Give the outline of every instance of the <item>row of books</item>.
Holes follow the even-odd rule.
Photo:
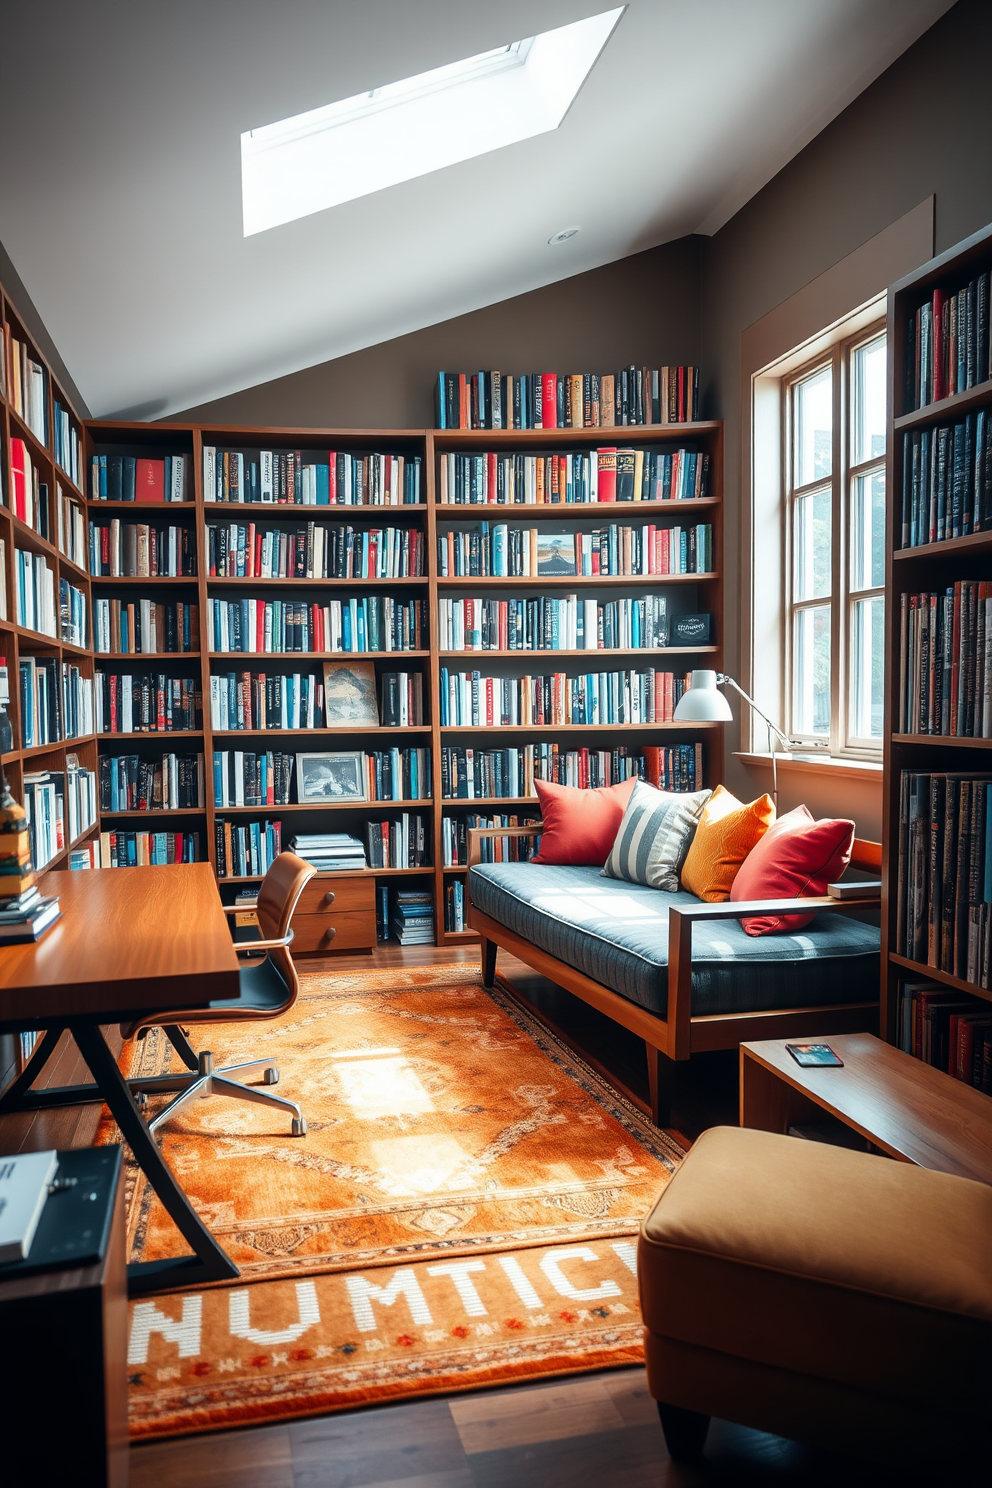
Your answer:
[[[693,421],[698,417],[698,368],[690,366],[641,368],[633,364],[614,373],[538,373],[511,375],[493,369],[472,374],[439,372],[435,388],[436,420],[439,429],[504,429],[573,428],[682,423]]]
[[[440,758],[442,798],[446,800],[519,799],[536,796],[536,779],[585,789],[610,786],[632,777],[645,778],[658,788],[673,791],[696,791],[703,782],[702,743],[646,747],[637,753],[626,746],[612,749],[566,749],[553,742],[542,742],[513,748],[484,750],[450,746],[442,748]]]
[[[376,528],[355,528],[350,525],[311,523],[292,531],[284,528],[259,529],[255,524],[207,524],[208,573],[212,577],[280,579],[420,577],[424,571],[424,534],[418,530],[394,527]]]
[[[368,821],[365,828],[369,868],[417,868],[430,866],[427,819],[423,815],[404,811],[392,818]]]
[[[901,1050],[969,1085],[992,1096],[992,1006],[973,997],[950,990],[938,983],[901,981],[897,990],[897,1043]]]
[[[58,637],[55,594],[55,573],[43,555],[15,548],[15,578],[17,622],[22,626],[53,638]]]
[[[434,916],[433,895],[427,890],[396,890],[393,896],[390,925],[395,938],[400,945],[434,944]]]
[[[322,678],[312,673],[239,673],[229,672],[210,676],[210,704],[211,726],[215,731],[309,729],[321,728],[324,724],[324,686]]]
[[[14,515],[47,539],[50,535],[49,523],[48,486],[41,478],[39,469],[33,462],[27,445],[23,439],[15,436],[9,440],[9,452],[11,475],[11,496],[10,505]]]
[[[465,909],[465,883],[460,879],[454,879],[446,885],[444,901],[445,931],[451,933],[461,933],[467,929]]]
[[[196,730],[201,727],[201,697],[199,678],[175,677],[162,673],[125,673],[97,670],[94,675],[96,733],[103,734],[155,733]]]
[[[215,824],[215,844],[218,878],[262,878],[282,849],[280,821],[236,823],[217,817]]]
[[[984,408],[953,425],[908,432],[903,435],[903,466],[901,504],[901,547],[906,548],[959,537],[992,528],[992,420]]]
[[[93,601],[94,650],[102,654],[133,654],[186,653],[199,651],[199,605],[182,602],[157,603],[150,599],[127,601],[96,596]]]
[[[36,871],[40,871],[66,846],[65,823],[65,776],[60,772],[36,771],[25,773],[23,779],[23,800],[27,821],[32,862]]]
[[[427,601],[380,596],[349,600],[335,600],[322,604],[288,600],[261,601],[244,597],[236,600],[208,599],[208,620],[210,650],[219,653],[342,653],[425,650],[427,637]]]
[[[512,504],[588,504],[628,501],[696,499],[709,496],[710,455],[681,447],[677,450],[605,447],[596,450],[538,454],[485,452],[467,454],[443,453],[438,460],[438,499],[441,505]]]
[[[382,726],[400,728],[422,726],[427,722],[423,691],[424,678],[422,672],[383,672],[380,677],[380,699],[379,722]]]
[[[990,915],[992,911],[992,776],[946,773],[925,773],[903,770],[900,779],[900,828],[897,891],[897,949],[911,960],[934,967],[985,988],[990,988]]]
[[[70,845],[84,832],[94,825],[97,819],[97,778],[94,771],[81,767],[75,755],[69,754],[66,761],[66,805],[68,821],[68,838]]]
[[[401,748],[395,747],[388,750],[367,751],[365,758],[367,799],[371,801],[430,800],[433,794],[431,749],[421,747]]]
[[[61,641],[79,647],[85,647],[87,643],[87,603],[85,594],[64,577],[60,577],[59,584]]]
[[[89,866],[111,868],[196,862],[203,861],[201,834],[195,831],[178,832],[116,829],[101,832],[99,861],[91,862]]]
[[[100,811],[134,811],[200,809],[204,808],[204,763],[202,753],[185,755],[167,753],[157,758],[144,758],[137,755],[115,756],[101,756],[99,762]]]
[[[191,526],[164,526],[114,519],[104,526],[91,521],[89,527],[89,569],[92,575],[100,577],[173,577],[196,576],[196,538]]]
[[[87,870],[111,865],[103,863],[101,838],[94,838],[78,847],[70,849],[67,860],[67,866],[70,871]]]
[[[47,445],[47,379],[43,366],[32,357],[27,345],[11,334],[10,341],[10,355],[11,367],[8,382],[7,396],[16,413],[21,417],[41,444]]]
[[[63,492],[61,485],[57,485],[56,512],[57,545],[61,553],[79,568],[85,571],[87,567],[88,547],[86,515],[79,501]]]
[[[424,501],[421,457],[382,453],[331,452],[315,459],[300,451],[260,451],[256,455],[204,445],[203,454],[204,501],[312,505],[362,505],[389,506],[419,504]]]
[[[536,797],[535,779],[587,788],[613,785],[633,776],[647,778],[644,754],[631,752],[626,746],[612,750],[563,750],[555,743],[540,743],[502,749],[481,750],[457,746],[442,747],[440,756],[442,797],[446,800],[461,800]]]
[[[709,524],[663,527],[650,523],[637,527],[614,524],[590,532],[554,531],[484,522],[476,529],[441,532],[438,536],[438,577],[572,577],[664,575],[713,572],[712,528]]]
[[[159,457],[147,457],[116,454],[94,454],[91,459],[90,478],[90,495],[92,499],[129,501],[140,503],[182,502],[189,499],[187,489],[187,462],[191,457],[181,453],[169,454]]]
[[[77,665],[52,658],[21,656],[19,663],[19,688],[22,747],[29,748],[87,736],[95,731],[95,690],[93,680],[84,676]]]
[[[905,411],[914,410],[982,383],[990,377],[989,274],[984,272],[956,291],[935,289],[931,298],[920,306],[907,324]]]
[[[602,672],[572,676],[562,673],[534,676],[490,677],[478,672],[456,672],[440,667],[440,722],[442,727],[562,726],[571,724],[591,726],[672,722],[673,710],[688,684],[688,677],[654,669]]]
[[[247,807],[263,807],[289,804],[292,796],[293,755],[276,751],[253,752],[220,750],[213,753],[213,802],[216,808]]]
[[[900,595],[900,693],[897,732],[992,739],[992,581],[959,581],[942,592]]]
[[[68,409],[56,397],[54,401],[54,450],[56,463],[78,488],[82,489],[82,449],[79,431]]]
[[[535,837],[504,837],[482,838],[479,843],[481,862],[530,861],[540,839],[541,819],[510,814],[483,816],[474,813],[466,816],[442,818],[442,861],[445,867],[463,866],[467,863],[468,831],[472,828],[516,827],[522,825],[533,825]]]
[[[669,631],[666,596],[659,594],[602,602],[572,594],[564,596],[510,599],[471,597],[456,599],[438,598],[438,644],[441,651],[498,651],[648,649],[667,646]]]

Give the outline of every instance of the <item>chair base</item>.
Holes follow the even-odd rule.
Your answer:
[[[195,1101],[218,1095],[284,1109],[292,1113],[291,1135],[304,1136],[307,1129],[300,1107],[294,1102],[251,1085],[242,1084],[231,1076],[253,1077],[267,1085],[275,1085],[279,1079],[278,1069],[272,1060],[258,1060],[214,1070],[211,1051],[205,1051],[196,1057],[195,1071],[184,1075],[172,1075],[133,1079],[126,1082],[138,1105],[143,1105],[149,1094],[175,1092],[174,1096],[147,1125],[153,1137],[164,1124],[179,1114]],[[170,1040],[175,1044],[173,1030],[168,1029]],[[185,1059],[185,1051],[179,1048]]]

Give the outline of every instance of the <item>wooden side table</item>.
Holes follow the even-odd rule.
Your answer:
[[[124,1488],[128,1483],[126,1237],[120,1147],[100,1147],[60,1153],[57,1181],[72,1180],[72,1187],[49,1197],[25,1267],[30,1268],[43,1254],[52,1264],[44,1271],[20,1271],[18,1266],[0,1267],[0,1420],[0,1475],[5,1484],[47,1488]],[[98,1237],[89,1246],[101,1249],[98,1259],[58,1266],[58,1249],[77,1239],[83,1226]]]
[[[992,1184],[992,1099],[869,1034],[843,1034],[802,1041],[828,1043],[844,1062],[844,1067],[802,1068],[787,1051],[785,1039],[741,1044],[740,1126],[785,1133],[791,1125],[820,1120],[825,1112],[841,1121],[886,1155],[924,1167]]]

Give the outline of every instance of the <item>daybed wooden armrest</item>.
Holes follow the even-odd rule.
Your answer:
[[[467,865],[468,869],[481,862],[481,840],[486,837],[521,837],[538,835],[541,830],[541,822],[538,820],[530,824],[513,826],[485,828],[473,827],[468,830]]]

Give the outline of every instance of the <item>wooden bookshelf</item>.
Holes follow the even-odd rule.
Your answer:
[[[197,570],[195,578],[93,578],[98,593],[123,599],[181,597],[200,606],[199,650],[146,654],[98,653],[96,666],[117,672],[152,670],[199,678],[203,715],[199,730],[99,736],[99,754],[203,751],[206,801],[202,810],[103,813],[106,827],[197,830],[215,868],[215,822],[283,821],[283,842],[297,831],[342,830],[363,838],[366,822],[407,812],[424,816],[430,862],[420,867],[366,870],[373,879],[408,880],[433,891],[437,942],[456,943],[473,938],[471,931],[445,931],[445,890],[466,868],[442,864],[443,819],[478,812],[540,817],[536,797],[441,800],[441,746],[450,741],[492,749],[497,736],[510,732],[518,743],[559,740],[563,749],[673,744],[704,740],[704,783],[715,784],[723,777],[723,730],[715,725],[636,724],[519,726],[511,730],[441,727],[438,700],[439,668],[486,670],[491,662],[514,675],[583,670],[594,656],[596,670],[623,671],[654,666],[677,673],[697,663],[720,667],[723,641],[722,558],[722,425],[715,423],[546,431],[474,431],[291,429],[88,421],[84,428],[84,475],[93,453],[189,454],[186,503],[151,504],[86,499],[91,518],[196,522]],[[670,613],[710,611],[713,641],[702,646],[578,651],[439,651],[437,595],[470,590],[479,584],[490,594],[596,589],[614,597],[668,591]],[[590,450],[614,444],[655,449],[694,448],[710,455],[710,494],[700,499],[609,503],[535,503],[481,507],[441,504],[437,498],[439,458],[450,451],[553,452]],[[713,573],[512,579],[438,576],[437,536],[448,525],[494,521],[547,528],[563,519],[573,527],[610,523],[670,526],[707,523],[713,527]],[[414,669],[424,672],[425,723],[416,727],[214,730],[209,711],[211,673],[315,671],[330,660],[371,660],[377,672]],[[432,749],[432,799],[231,807],[214,806],[212,760],[214,748],[313,753],[322,743],[332,749],[372,750],[407,745]],[[208,604],[211,598],[305,597],[314,603],[366,593],[428,601],[428,644],[416,650],[345,652],[220,652],[212,648]],[[415,528],[425,538],[425,573],[418,577],[323,580],[212,577],[208,571],[206,524],[243,523],[284,527],[314,522]],[[259,450],[297,451],[327,460],[327,452],[380,453],[420,458],[421,501],[330,506],[205,500],[203,447],[257,456]],[[258,882],[257,876],[221,878],[221,890]]]
[[[912,486],[911,441],[931,431],[957,424],[986,410],[992,418],[992,380],[981,378],[971,387],[918,408],[907,408],[907,376],[916,362],[915,337],[910,335],[910,319],[940,291],[952,295],[992,268],[992,230],[986,228],[893,285],[888,294],[889,394],[887,465],[885,700],[883,800],[883,885],[881,1013],[883,1037],[899,1043],[899,984],[929,982],[952,993],[967,994],[976,1013],[992,1000],[992,990],[975,980],[928,962],[934,950],[929,944],[923,956],[908,954],[900,901],[908,897],[914,870],[904,850],[910,828],[901,818],[901,779],[904,771],[927,775],[987,776],[992,740],[969,735],[907,731],[903,701],[914,680],[903,676],[902,596],[941,594],[957,582],[987,578],[992,531],[982,530],[932,539],[909,545],[904,539],[903,477]],[[932,909],[932,892],[928,877],[924,908]]]

